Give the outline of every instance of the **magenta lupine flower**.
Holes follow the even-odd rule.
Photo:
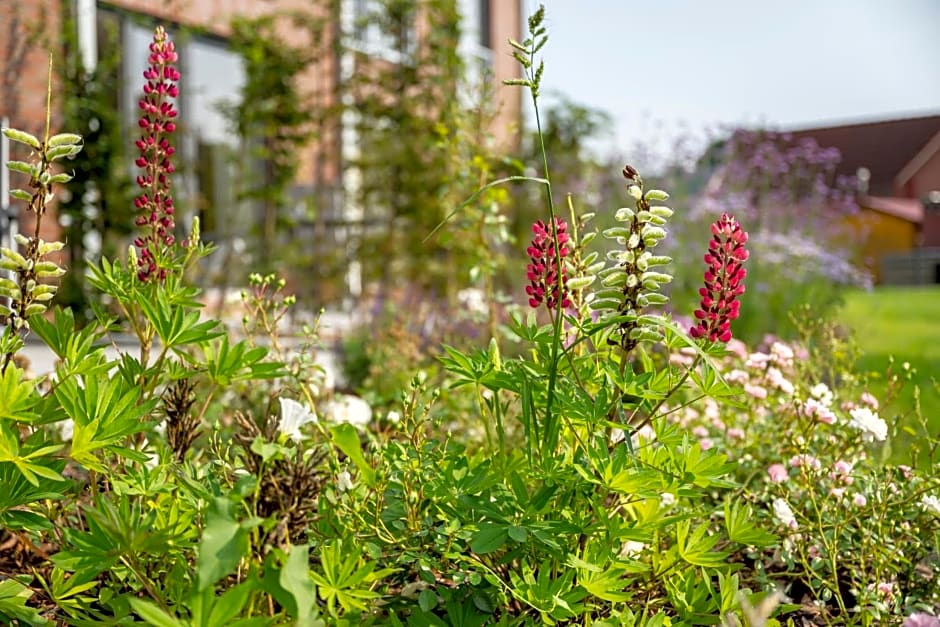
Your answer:
[[[133,242],[139,251],[137,275],[142,282],[154,277],[161,281],[166,275],[166,269],[160,266],[163,249],[174,244],[174,208],[169,175],[175,170],[170,158],[176,151],[167,138],[176,130],[175,120],[177,113],[172,100],[178,96],[179,72],[174,65],[178,58],[175,48],[161,25],[155,29],[148,59],[149,67],[142,73],[146,81],[143,87],[144,94],[138,104],[143,113],[138,123],[144,134],[135,143],[141,153],[134,163],[144,171],[135,179],[142,192],[134,201],[139,213],[135,223],[144,233]]]
[[[540,220],[534,223],[532,227],[534,237],[527,251],[531,261],[527,266],[527,277],[530,282],[526,289],[531,307],[538,308],[544,301],[550,310],[554,310],[557,306],[560,298],[562,308],[568,308],[570,304],[567,287],[567,280],[564,264],[557,263],[554,237],[557,233],[559,254],[562,260],[569,254],[567,224],[563,219],[555,218],[555,233],[550,232],[549,226]],[[559,264],[561,276],[561,291],[559,295]]]
[[[725,213],[711,227],[713,237],[709,244],[709,252],[703,257],[708,267],[704,276],[705,286],[698,291],[702,297],[701,308],[693,312],[699,322],[690,330],[692,337],[697,338],[703,337],[713,342],[728,342],[731,338],[731,322],[739,317],[740,301],[736,298],[746,290],[743,282],[747,271],[742,267],[749,255],[745,247],[748,236],[735,218]]]

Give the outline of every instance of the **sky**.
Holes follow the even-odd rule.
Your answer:
[[[661,156],[681,137],[699,145],[731,124],[789,129],[940,113],[940,0],[791,0],[784,2],[753,0],[544,0],[549,40],[543,55],[546,65],[542,89],[548,103],[553,89],[581,104],[608,111],[616,122],[612,131],[594,145],[604,153],[623,155],[645,148]],[[539,2],[524,0],[530,12]]]

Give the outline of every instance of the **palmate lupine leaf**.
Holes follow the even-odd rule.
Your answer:
[[[76,377],[63,381],[55,388],[54,395],[66,413],[75,423],[70,452],[71,458],[88,468],[105,471],[96,453],[102,449],[120,449],[125,455],[134,456],[118,445],[128,436],[145,430],[150,425],[146,419],[160,401],[156,397],[139,404],[139,390],[120,377],[105,379],[97,377],[86,377],[82,387]]]

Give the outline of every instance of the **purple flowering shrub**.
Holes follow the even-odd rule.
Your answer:
[[[742,318],[738,325],[742,336],[755,341],[767,330],[790,336],[795,330],[788,317],[797,306],[809,304],[817,316],[826,317],[839,301],[839,289],[846,287],[869,287],[872,281],[860,262],[857,233],[847,220],[859,211],[855,198],[856,184],[854,178],[836,174],[841,157],[838,150],[820,146],[810,138],[794,138],[790,134],[763,130],[736,130],[716,151],[719,161],[704,189],[693,202],[687,225],[683,225],[681,244],[673,248],[683,266],[691,261],[681,252],[692,245],[686,239],[694,237],[700,223],[722,212],[734,213],[748,228],[754,261],[750,264],[750,292],[742,297]],[[680,284],[678,294],[693,289],[692,284]]]

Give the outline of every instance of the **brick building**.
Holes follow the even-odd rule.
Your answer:
[[[63,25],[70,16],[75,21],[79,51],[86,67],[92,66],[102,54],[120,49],[120,94],[114,94],[128,128],[127,146],[131,146],[136,103],[153,26],[161,22],[172,32],[185,30],[185,37],[176,37],[183,77],[179,107],[184,123],[176,140],[184,171],[173,185],[185,196],[182,205],[202,217],[204,231],[215,241],[235,246],[245,234],[244,225],[258,220],[251,207],[240,205],[232,195],[232,175],[224,155],[237,148],[239,140],[218,105],[237,102],[245,74],[243,62],[226,44],[232,18],[295,10],[316,11],[319,6],[333,26],[330,32],[351,34],[357,54],[338,53],[328,37],[320,43],[316,62],[309,69],[298,87],[311,106],[328,107],[337,103],[338,86],[351,75],[362,70],[363,58],[395,63],[396,59],[385,49],[381,32],[356,27],[358,16],[375,8],[377,0],[33,0],[29,2],[0,2],[0,21],[7,35],[0,42],[0,117],[8,119],[10,125],[39,135],[43,129],[48,51],[61,55]],[[519,140],[521,90],[501,86],[502,81],[519,73],[506,39],[522,39],[521,0],[456,0],[462,18],[460,52],[472,72],[485,69],[497,86],[498,111],[490,131],[499,148],[511,151]],[[316,196],[325,216],[341,221],[352,209],[344,192],[356,183],[356,174],[344,165],[357,150],[357,138],[347,116],[325,128],[298,155],[300,165],[293,192],[295,199]],[[416,41],[436,25],[421,22],[421,1],[414,27]],[[302,34],[286,23],[281,30],[284,40],[302,44]],[[53,110],[53,127],[58,130],[59,111]]]

